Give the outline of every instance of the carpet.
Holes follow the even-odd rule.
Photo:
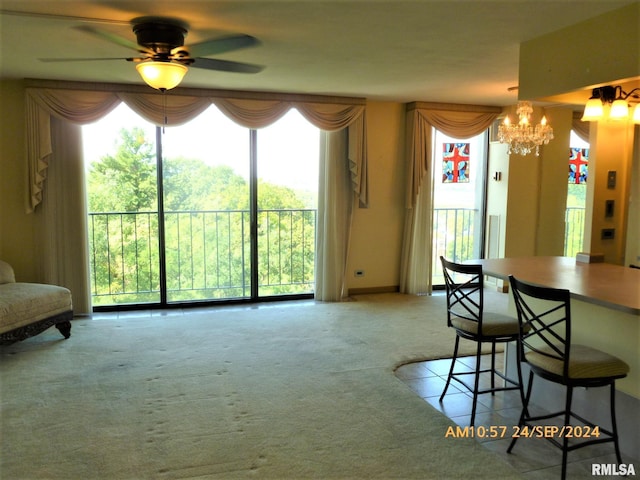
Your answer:
[[[73,321],[72,336],[66,341],[53,329],[24,342],[0,348],[1,447],[0,474],[1,479],[224,479],[271,478],[275,479],[514,478],[519,474],[473,439],[443,438],[451,421],[423,401],[393,374],[394,367],[413,360],[450,356],[454,337],[444,324],[444,296],[360,295],[352,301],[333,303],[307,301],[202,309],[122,314]]]

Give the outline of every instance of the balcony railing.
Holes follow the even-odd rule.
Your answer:
[[[180,302],[215,299],[246,298],[251,294],[251,263],[249,210],[227,211],[192,211],[166,212],[164,226],[167,300]],[[109,212],[89,214],[89,226],[93,300],[95,306],[120,304],[152,303],[160,301],[160,228],[157,212]],[[258,289],[261,296],[314,292],[315,231],[316,211],[312,209],[281,209],[258,211]]]
[[[565,232],[564,255],[573,257],[582,250],[585,215],[585,207],[567,207],[565,214]]]
[[[432,278],[433,285],[444,285],[444,278],[439,257],[443,256],[451,261],[459,262],[479,257],[479,252],[475,252],[474,243],[476,239],[476,220],[477,210],[464,208],[434,208],[433,233]]]
[[[249,211],[186,211],[165,213],[167,299],[170,301],[183,301],[248,297],[250,293],[251,264]],[[159,302],[160,297],[160,257],[158,212],[141,212],[135,213],[111,212],[107,213],[90,213],[89,218],[93,299],[95,305]],[[311,293],[314,289],[314,272],[316,211],[311,209],[294,210],[266,210],[258,212],[258,287],[261,295]],[[465,261],[476,257],[480,254],[474,251],[474,244],[477,240],[476,210],[459,208],[447,209],[434,209],[433,284],[443,283],[439,255],[457,261]],[[584,224],[584,208],[566,208],[565,255],[573,256],[581,249]]]

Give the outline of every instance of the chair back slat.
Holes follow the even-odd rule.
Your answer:
[[[484,305],[483,290],[484,286],[483,281],[482,266],[478,265],[458,264],[447,260],[441,256],[440,259],[442,263],[445,282],[447,305],[447,318],[448,326],[451,326],[451,321],[452,317],[458,317],[478,323],[478,332],[482,332],[482,314]]]
[[[563,362],[563,376],[568,377],[571,339],[570,302],[570,295],[568,290],[543,287],[521,281],[510,275],[509,279],[516,308],[520,329],[521,341],[520,345],[522,357],[526,362],[526,353],[533,352]]]

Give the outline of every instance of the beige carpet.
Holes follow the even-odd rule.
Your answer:
[[[394,366],[411,360],[449,356],[454,337],[444,326],[444,298],[385,294],[357,296],[354,301],[339,303],[296,302],[291,304],[264,304],[258,307],[232,307],[142,316],[133,314],[117,319],[74,320],[71,339],[62,340],[55,328],[22,343],[0,348],[1,412],[1,450],[0,479],[151,479],[210,478],[336,479],[349,478],[516,478],[518,474],[474,440],[443,438],[450,421],[422,400],[393,375]]]

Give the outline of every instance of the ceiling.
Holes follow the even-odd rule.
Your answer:
[[[259,46],[221,54],[216,58],[264,65],[264,70],[257,74],[227,73],[191,68],[181,85],[190,87],[365,97],[373,100],[402,102],[431,101],[503,106],[515,103],[518,93],[507,89],[518,84],[518,59],[520,43],[632,3],[638,0],[500,0],[494,1],[422,0],[404,1],[354,0],[243,1],[140,0],[120,1],[94,0],[0,0],[1,77],[89,81],[142,84],[132,63],[121,60],[45,63],[40,58],[109,57],[131,57],[136,52],[73,28],[79,25],[90,25],[135,41],[130,22],[137,17],[153,15],[179,18],[189,25],[186,45],[234,33],[245,33],[261,39]]]

